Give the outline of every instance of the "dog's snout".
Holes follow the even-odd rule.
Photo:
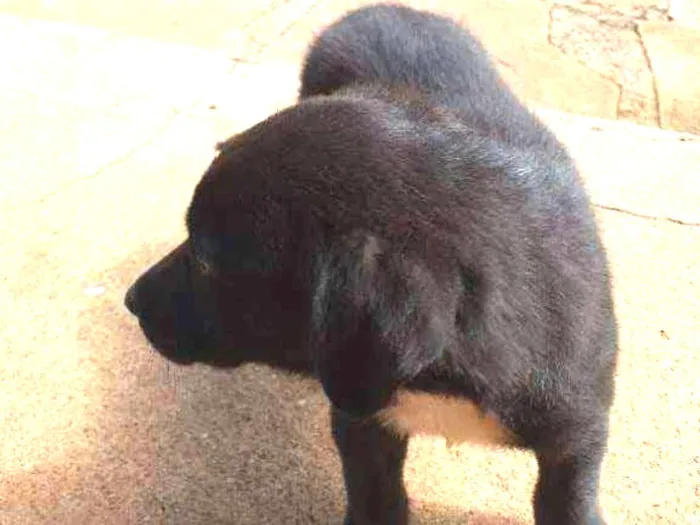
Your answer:
[[[127,309],[133,314],[139,316],[138,308],[137,297],[136,298],[137,292],[137,288],[135,283],[128,290],[125,296],[124,303]]]

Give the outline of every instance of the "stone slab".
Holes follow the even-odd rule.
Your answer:
[[[636,30],[636,21],[625,16],[605,13],[602,8],[595,6],[579,6],[574,4],[570,6],[554,6],[551,10],[550,42],[568,56],[577,60],[617,84],[620,91],[616,114],[616,118],[623,118],[650,125],[655,125],[659,122],[653,78],[643,44]]]
[[[0,141],[0,169],[4,173],[22,173],[22,186],[14,186],[13,178],[3,177],[0,181],[0,205],[16,206],[42,197],[82,178],[93,176],[106,166],[118,161],[136,147],[146,143],[165,128],[178,113],[198,101],[233,70],[234,64],[223,54],[183,45],[166,44],[136,37],[119,38],[103,30],[41,21],[26,21],[14,16],[0,15],[0,47],[5,50],[22,50],[22,53],[5,52],[0,54],[0,92],[0,111],[4,117],[0,125],[4,134],[13,136],[13,141]],[[14,150],[19,143],[30,155],[23,155],[21,164]],[[35,121],[32,127],[25,125],[30,115]]]
[[[700,29],[658,22],[645,22],[640,24],[640,32],[652,66],[659,98],[659,105],[662,127],[700,133]]]
[[[536,111],[561,138],[576,158],[594,202],[602,207],[623,209],[630,214],[678,224],[700,225],[700,178],[697,173],[700,166],[700,136],[686,133],[679,133],[641,126],[622,121],[614,122],[596,118],[588,118],[539,109]]]

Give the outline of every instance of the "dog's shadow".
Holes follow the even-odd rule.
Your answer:
[[[197,366],[173,371],[172,381],[176,392],[178,408],[171,418],[163,420],[159,434],[157,492],[164,510],[165,523],[174,525],[195,523],[222,524],[328,523],[341,520],[343,499],[340,468],[327,428],[327,409],[325,400],[313,382],[289,377],[261,366],[245,365],[235,370],[219,371]]]
[[[157,488],[165,510],[165,523],[175,525],[197,523],[232,525],[295,523],[341,525],[343,512],[343,491],[340,465],[329,433],[327,403],[316,383],[291,377],[260,366],[247,365],[233,371],[215,371],[202,368],[179,369],[173,379],[177,384],[179,408],[175,416],[162,431],[159,452],[160,481]],[[411,523],[442,525],[524,525],[517,519],[436,505],[421,505]]]

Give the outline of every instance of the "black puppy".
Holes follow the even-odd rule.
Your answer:
[[[533,503],[537,525],[602,525],[597,499],[600,468],[606,446],[609,408],[613,399],[617,336],[606,259],[589,204],[571,159],[556,139],[505,87],[478,41],[447,18],[387,4],[354,11],[321,34],[310,49],[302,75],[301,102],[225,142],[196,189],[187,216],[189,238],[136,282],[125,299],[152,344],[170,360],[232,367],[248,360],[318,377],[332,405],[333,434],[342,459],[348,499],[346,525],[402,525],[408,523],[408,502],[401,475],[409,435],[424,432],[526,448],[535,452],[540,470]]]

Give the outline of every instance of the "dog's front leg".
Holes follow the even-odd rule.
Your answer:
[[[356,419],[335,409],[331,409],[332,433],[342,461],[347,500],[345,525],[407,525],[409,512],[407,497],[403,482],[403,466],[407,449],[407,439],[396,435],[372,418]]]
[[[598,506],[598,491],[599,475],[604,452],[605,430],[600,430],[597,438],[591,435],[597,432],[588,431],[587,439],[571,443],[563,450],[540,451],[537,455],[539,467],[539,473],[535,496],[535,520],[537,525],[606,525]]]

